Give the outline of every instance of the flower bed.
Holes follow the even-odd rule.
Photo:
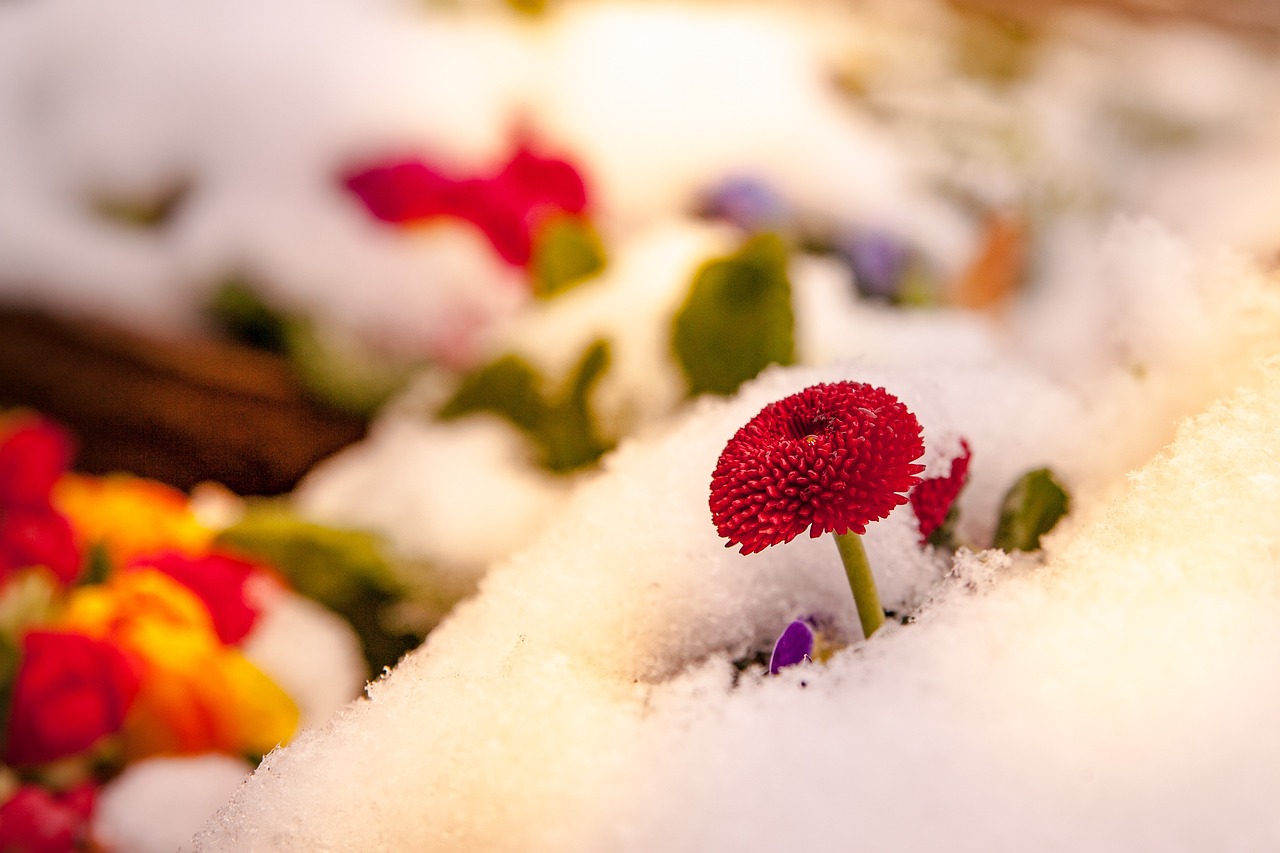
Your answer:
[[[302,725],[316,725],[355,695],[364,677],[355,637],[342,620],[296,595],[273,566],[216,545],[214,528],[201,522],[185,495],[159,483],[119,474],[101,478],[67,472],[73,454],[71,437],[51,421],[17,412],[0,423],[0,671],[5,699],[0,847],[17,850],[127,849],[133,840],[181,843],[218,801],[228,795],[262,755],[290,740]],[[166,824],[177,829],[152,834],[139,816],[156,788],[181,781],[185,797]],[[293,642],[309,641],[327,673],[309,672]],[[138,792],[134,780],[150,774],[156,779]]]

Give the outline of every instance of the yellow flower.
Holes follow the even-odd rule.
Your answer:
[[[233,754],[262,754],[291,737],[298,724],[298,709],[289,696],[236,648],[222,645],[204,604],[186,587],[157,570],[144,569],[121,572],[102,585],[77,588],[71,595],[62,626],[97,637],[109,637],[138,659],[143,670],[141,688],[123,724],[122,741],[125,757],[132,760],[153,755],[198,753],[212,751]]]
[[[114,565],[121,566],[134,557],[163,550],[175,550],[190,554],[206,550],[214,534],[196,519],[184,493],[158,482],[123,474],[94,477],[67,473],[57,482],[52,495],[54,506],[69,519],[83,543],[88,546],[103,544]]]

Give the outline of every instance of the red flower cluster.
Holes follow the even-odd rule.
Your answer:
[[[807,528],[813,538],[827,532],[863,534],[867,523],[883,518],[908,499],[902,494],[918,483],[923,466],[913,463],[924,451],[919,421],[898,399],[883,389],[862,383],[818,384],[767,406],[736,433],[722,452],[712,476],[710,506],[717,531],[745,555],[792,540]]]
[[[81,555],[71,524],[51,504],[51,494],[54,484],[68,468],[72,454],[72,442],[64,430],[52,423],[36,417],[25,417],[0,429],[0,585],[17,570],[35,566],[44,566],[65,583],[72,583],[81,571]]]
[[[566,161],[542,157],[522,146],[498,173],[489,177],[455,178],[420,160],[414,159],[385,163],[360,170],[345,177],[345,186],[357,195],[376,218],[395,224],[411,224],[437,217],[453,217],[472,223],[483,232],[503,260],[520,267],[530,262],[535,231],[554,213],[581,214],[587,206],[586,186],[578,170]]]
[[[944,523],[955,500],[967,481],[971,452],[967,441],[961,439],[961,454],[952,459],[949,474],[941,477],[923,479],[910,493],[909,498],[917,518],[921,544],[926,544],[930,536]]]

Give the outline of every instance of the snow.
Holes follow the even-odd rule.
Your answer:
[[[920,595],[910,581],[928,576],[934,595],[917,620],[838,653],[827,666],[731,685],[730,657],[770,640],[795,615],[821,612],[855,624],[832,543],[803,539],[748,558],[722,548],[704,514],[707,473],[727,435],[763,403],[815,381],[852,377],[886,385],[918,412],[930,443],[950,429],[972,436],[975,464],[1037,464],[1042,440],[1063,422],[1050,389],[1012,383],[990,370],[892,370],[848,366],[770,372],[730,402],[707,404],[662,438],[628,443],[608,460],[606,474],[582,486],[534,544],[488,574],[477,597],[458,607],[425,644],[328,727],[273,755],[201,837],[201,849],[354,849],[630,850],[767,849],[837,843],[896,844],[911,849],[1258,849],[1277,839],[1268,795],[1276,781],[1276,741],[1265,733],[1280,697],[1274,688],[1277,580],[1272,519],[1280,496],[1273,421],[1280,407],[1280,366],[1237,371],[1245,389],[1183,424],[1177,440],[1113,492],[1077,489],[1080,506],[1070,526],[1052,537],[1043,564],[996,555],[961,556],[954,580],[915,541],[910,519],[898,514],[868,530],[866,545],[889,606]],[[1104,438],[1086,406],[1070,422],[1093,441]]]
[[[1274,691],[1277,581],[1272,518],[1280,495],[1272,421],[1280,404],[1280,366],[1257,355],[1273,345],[1280,318],[1273,285],[1228,263],[1185,276],[1183,286],[1213,289],[1215,311],[1145,325],[1134,317],[1126,350],[1165,354],[1139,382],[1121,360],[1083,397],[1011,357],[987,364],[877,366],[854,362],[767,372],[730,401],[703,401],[667,432],[628,442],[605,461],[605,473],[580,485],[532,544],[497,566],[419,649],[326,728],[273,755],[201,837],[201,849],[358,849],[623,850],[774,849],[836,843],[897,844],[907,849],[1259,849],[1279,838],[1266,794],[1276,782],[1276,741],[1265,733],[1280,696]],[[973,445],[973,475],[960,509],[970,538],[983,540],[997,496],[1016,473],[1050,460],[1071,487],[1077,509],[1050,539],[1043,559],[962,553],[949,579],[945,560],[917,546],[913,520],[904,509],[870,528],[865,540],[887,607],[922,607],[916,620],[838,653],[828,666],[732,683],[731,658],[767,644],[797,615],[824,614],[855,636],[853,610],[831,542],[804,539],[746,558],[722,547],[706,517],[707,478],[725,439],[763,404],[817,381],[845,378],[881,384],[900,396],[924,424],[930,473],[941,473],[961,434]],[[1149,252],[1150,228],[1130,228],[1113,238],[1133,252]],[[1114,448],[1149,461],[1127,478]],[[1179,408],[1185,417],[1173,443],[1161,450]],[[1213,366],[1189,378],[1187,362]]]
[[[244,654],[290,696],[299,708],[299,727],[318,727],[354,697],[359,695],[366,682],[366,668],[359,639],[348,623],[316,602],[293,593],[277,589],[272,594],[243,643]]]
[[[241,784],[249,767],[243,759],[215,754],[197,756],[154,758],[136,762],[100,791],[94,810],[93,832],[109,849],[143,853],[173,853],[188,846],[195,831]]]

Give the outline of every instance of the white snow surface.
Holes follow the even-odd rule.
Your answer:
[[[345,620],[316,602],[295,593],[277,588],[272,591],[250,632],[243,640],[243,653],[290,696],[299,708],[299,728],[319,726],[360,693],[365,684],[367,670],[358,636]]]
[[[122,774],[103,787],[96,802],[93,820],[94,835],[110,849],[138,853],[173,853],[181,849],[189,849],[193,835],[243,781],[249,768],[243,759],[219,754],[195,756],[152,758],[134,763]]]
[[[1157,350],[1181,339],[1187,348],[1137,378],[1121,363],[1084,397],[1013,359],[982,364],[880,366],[853,362],[770,371],[728,401],[704,401],[668,431],[624,443],[597,477],[581,484],[532,544],[494,568],[422,646],[326,727],[273,754],[197,840],[200,850],[765,850],[877,845],[913,850],[1262,850],[1280,841],[1271,799],[1280,747],[1267,722],[1280,708],[1275,650],[1280,633],[1276,511],[1280,506],[1280,364],[1274,360],[1280,313],[1276,283],[1229,265],[1187,277],[1213,292],[1217,307],[1180,326],[1132,324],[1134,338]],[[903,399],[925,426],[927,475],[941,472],[963,436],[973,445],[973,477],[961,500],[966,529],[979,542],[1001,491],[1021,471],[1050,461],[1073,491],[1074,514],[1049,537],[1043,559],[961,551],[954,564],[919,545],[907,507],[870,527],[864,540],[888,608],[916,609],[917,619],[842,650],[830,661],[767,679],[749,673],[733,686],[731,659],[769,644],[789,620],[809,613],[833,618],[848,640],[858,639],[854,613],[832,542],[803,538],[747,558],[722,547],[706,511],[709,472],[729,435],[764,404],[815,382],[845,379],[881,384]],[[1121,457],[1145,462],[1126,478]],[[1127,234],[1131,250],[1145,251],[1142,235]]]

